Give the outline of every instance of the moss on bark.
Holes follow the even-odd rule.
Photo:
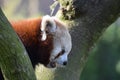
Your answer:
[[[4,76],[5,80],[36,80],[33,68],[32,67],[31,63],[29,59],[26,51],[20,40],[17,36],[15,32],[13,30],[7,19],[3,13],[1,9],[0,10],[0,66]]]

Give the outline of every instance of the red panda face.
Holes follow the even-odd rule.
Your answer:
[[[68,54],[70,53],[72,45],[71,41],[71,37],[68,30],[64,24],[54,17],[51,17],[47,15],[48,16],[43,16],[43,18],[32,19],[24,20],[16,22],[11,22],[12,25],[14,29],[20,38],[24,45],[27,51],[33,65],[34,68],[36,64],[40,63],[46,66],[47,67],[52,68],[64,66],[67,64],[68,58]]]
[[[50,26],[48,27],[50,27],[49,29],[50,32],[53,36],[53,48],[50,55],[50,60],[48,61],[50,61],[47,66],[48,67],[52,68],[57,67],[61,67],[67,65],[68,58],[68,54],[70,53],[72,45],[71,41],[71,37],[68,31],[68,30],[63,23],[58,20],[54,17],[46,16],[43,17],[43,21],[45,23],[44,21],[50,21],[49,24]],[[41,26],[41,30],[44,32],[42,40],[45,40],[47,36],[46,32],[45,31],[45,26],[44,28],[42,27]],[[51,26],[52,26],[52,29],[51,29],[50,25]],[[44,25],[46,24],[41,24]]]

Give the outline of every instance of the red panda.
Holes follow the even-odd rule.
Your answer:
[[[59,20],[54,17],[51,17],[47,15],[40,18],[32,19],[17,21],[18,22],[12,21],[10,22],[13,28],[20,38],[24,45],[27,51],[32,63],[32,64],[35,69],[35,65],[39,63],[40,63],[49,68],[61,67],[67,65],[67,61],[68,55],[70,52],[72,47],[71,38],[71,37],[68,30],[64,24]],[[4,80],[2,74],[0,69],[0,80]]]
[[[40,63],[47,67],[52,68],[58,67],[61,66],[65,66],[67,63],[67,58],[69,53],[70,53],[72,45],[71,41],[71,37],[68,30],[64,24],[59,20],[54,17],[51,17],[47,15],[41,18],[31,19],[18,21],[16,22],[12,21],[10,22],[13,28],[20,38],[24,45],[27,51],[32,63],[32,64],[34,68],[36,64]]]

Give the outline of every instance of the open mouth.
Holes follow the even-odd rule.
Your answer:
[[[57,66],[56,62],[50,62],[50,66],[51,68],[55,68]]]
[[[65,67],[66,63],[65,65],[58,63],[54,61],[53,61],[49,62],[49,64],[45,67],[52,68],[61,67]]]

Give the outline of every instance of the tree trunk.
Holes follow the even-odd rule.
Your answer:
[[[11,27],[8,21],[3,13],[1,9],[0,10],[0,67],[4,76],[5,80],[36,80],[33,68],[32,67],[30,60],[28,57],[27,53],[20,40],[15,33]]]
[[[61,19],[68,25],[69,25],[70,32],[72,37],[72,44],[73,44],[71,53],[69,57],[69,62],[67,66],[68,67],[57,69],[55,71],[52,75],[54,74],[53,79],[54,80],[79,80],[82,69],[83,69],[88,57],[89,53],[88,53],[92,48],[95,43],[99,38],[107,27],[111,24],[117,19],[120,12],[120,0],[58,0],[60,4],[61,8],[58,12],[56,16]],[[44,80],[43,78],[42,80]]]

